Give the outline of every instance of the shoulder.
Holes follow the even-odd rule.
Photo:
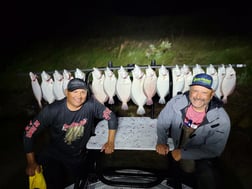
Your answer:
[[[188,97],[188,93],[183,93],[185,94],[181,94],[177,95],[170,99],[171,100],[167,102],[169,103],[174,107],[177,109],[181,109],[188,105],[189,101]]]
[[[101,103],[92,97],[90,98],[85,102],[83,107],[87,107],[96,109],[97,108],[101,108],[105,109],[106,108],[104,104]]]
[[[52,103],[45,106],[44,109],[46,111],[55,111],[55,110],[63,108],[66,104],[66,98],[65,98],[61,100],[56,100]]]

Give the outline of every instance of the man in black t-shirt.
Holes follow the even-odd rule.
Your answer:
[[[66,98],[52,103],[43,108],[39,114],[25,127],[24,138],[24,149],[26,154],[27,164],[26,173],[30,176],[34,175],[36,169],[39,173],[41,164],[43,167],[43,174],[44,174],[48,189],[61,189],[65,187],[64,184],[65,172],[75,178],[79,177],[85,169],[84,165],[86,156],[86,145],[92,133],[95,119],[104,119],[108,121],[108,140],[103,146],[101,150],[108,154],[114,153],[114,145],[115,135],[117,128],[117,119],[114,113],[104,105],[92,98],[87,99],[89,91],[86,84],[82,79],[71,79],[66,90]],[[33,149],[34,140],[38,134],[46,128],[50,131],[50,142],[47,148],[36,156]]]

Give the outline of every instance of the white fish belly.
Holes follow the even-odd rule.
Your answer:
[[[53,92],[56,100],[60,100],[64,98],[65,96],[63,89],[63,82],[58,81],[54,81],[53,88]]]
[[[160,98],[159,103],[164,104],[165,102],[165,98],[169,93],[170,84],[169,83],[169,79],[168,77],[164,78],[162,78],[158,77],[157,82],[157,94],[158,94]]]
[[[127,80],[121,79],[120,78],[117,80],[116,87],[116,94],[119,100],[123,103],[122,108],[123,110],[127,110],[128,108],[127,103],[130,99],[131,97],[130,98],[131,92],[131,84],[132,84],[130,79],[125,79]]]
[[[55,99],[53,91],[53,84],[48,82],[42,82],[41,86],[42,92],[43,97],[45,101],[46,101],[50,104],[55,101]]]
[[[153,104],[152,97],[156,94],[157,82],[157,78],[147,77],[146,77],[144,81],[144,92],[147,97],[147,101],[146,104],[149,105]]]
[[[95,98],[101,103],[103,103],[107,101],[108,97],[104,90],[103,86],[104,80],[105,79],[101,80],[94,79],[92,83],[92,87],[91,88]]]
[[[178,77],[176,78],[177,77],[173,78],[173,94],[172,95],[173,97],[177,95],[178,92],[182,92],[184,87],[184,77]]]
[[[104,83],[104,87],[103,85],[105,93],[108,95],[109,99],[109,104],[114,104],[114,102],[113,97],[115,96],[116,86],[116,78],[105,78]]]
[[[37,101],[40,108],[42,108],[41,99],[42,101],[42,91],[40,86],[37,80],[32,82],[31,82],[33,93]]]

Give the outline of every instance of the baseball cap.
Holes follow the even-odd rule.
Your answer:
[[[212,85],[213,81],[212,77],[209,75],[204,73],[200,73],[200,74],[195,75],[192,80],[192,82],[190,86],[198,85],[201,86],[205,87],[209,89],[212,89]]]
[[[71,79],[68,84],[67,86],[67,90],[71,92],[77,89],[83,89],[88,90],[88,88],[85,82],[84,81],[84,80],[77,78],[73,78],[75,79]]]

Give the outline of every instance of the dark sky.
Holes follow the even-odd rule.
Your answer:
[[[52,0],[35,0],[31,1],[23,0],[7,0],[2,2],[0,7],[1,21],[1,45],[6,49],[10,48],[27,38],[31,38],[39,33],[43,33],[46,35],[51,32],[62,27],[73,23],[77,25],[82,23],[85,19],[93,23],[97,17],[103,17],[107,15],[132,16],[142,16],[140,17],[168,15],[170,16],[181,15],[187,16],[196,15],[207,15],[211,17],[219,18],[223,16],[230,17],[229,22],[239,23],[241,21],[247,24],[247,22],[251,22],[251,9],[249,5],[242,0],[232,1],[211,0],[207,1],[197,1],[189,0],[185,1],[179,0],[175,0],[171,1],[167,0],[147,0],[143,1],[135,0],[94,0],[78,1],[70,0],[66,1]]]

